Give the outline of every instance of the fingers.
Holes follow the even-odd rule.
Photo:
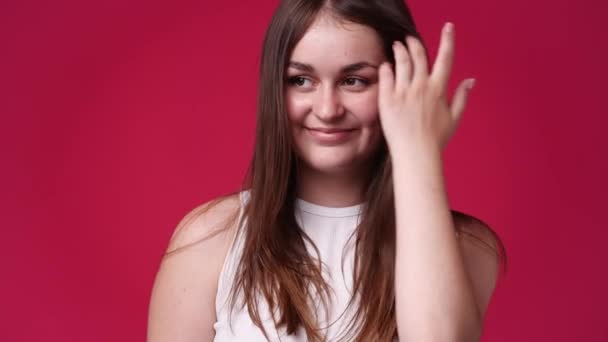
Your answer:
[[[394,56],[396,65],[395,66],[395,84],[396,90],[400,93],[404,93],[407,89],[411,80],[411,72],[412,64],[409,55],[409,53],[403,43],[399,41],[395,41],[393,45]]]
[[[391,64],[387,62],[383,62],[379,67],[378,74],[378,86],[379,90],[378,99],[378,103],[380,107],[384,107],[388,100],[392,96],[394,89],[394,83],[395,83],[392,69]]]
[[[450,107],[450,111],[454,122],[457,123],[459,122],[461,118],[467,103],[469,92],[472,88],[475,82],[475,79],[467,79],[460,83],[455,92]]]
[[[406,36],[406,42],[410,52],[410,56],[413,62],[413,76],[412,83],[417,83],[425,80],[428,76],[428,67],[425,49],[421,42],[416,38],[412,36]]]
[[[432,73],[430,77],[435,80],[437,85],[441,88],[441,94],[444,96],[447,90],[447,85],[453,64],[455,40],[454,39],[454,25],[448,22],[444,26],[442,32],[437,56],[434,64]]]
[[[419,40],[412,36],[406,36],[407,49],[402,41],[395,41],[393,44],[393,49],[395,60],[395,89],[400,93],[405,92],[415,80],[425,80],[428,76],[428,69],[425,48]]]

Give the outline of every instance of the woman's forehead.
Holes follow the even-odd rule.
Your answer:
[[[318,65],[330,66],[334,64],[340,67],[345,64],[350,64],[365,61],[376,65],[382,59],[384,54],[382,41],[374,29],[366,26],[350,22],[338,22],[334,19],[328,18],[321,18],[314,21],[302,38],[295,46],[290,59],[315,66]]]

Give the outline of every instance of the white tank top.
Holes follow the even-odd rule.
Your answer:
[[[319,251],[321,260],[328,267],[322,271],[326,280],[332,290],[329,311],[329,318],[325,317],[324,310],[319,310],[320,320],[320,328],[325,328],[322,332],[330,342],[338,337],[349,336],[344,334],[356,306],[356,302],[345,312],[348,302],[352,295],[352,278],[355,237],[349,240],[360,220],[363,204],[337,208],[318,205],[297,198],[295,204],[295,216],[298,223],[314,242]],[[237,306],[231,317],[232,321],[229,325],[229,296],[235,273],[243,248],[243,234],[236,234],[226,257],[219,277],[216,304],[217,322],[213,325],[216,333],[214,342],[232,342],[236,341],[263,342],[268,341],[258,327],[254,325],[245,306],[242,310]],[[294,335],[287,335],[283,328],[279,332],[274,324],[265,301],[260,299],[259,306],[262,322],[271,341],[294,342],[306,342],[307,338],[303,327]],[[243,207],[249,198],[249,190],[240,192],[241,208],[239,215],[239,225],[246,224],[246,218],[243,219]],[[311,255],[316,256],[313,249],[308,248]],[[343,250],[344,252],[344,262],[342,270]]]

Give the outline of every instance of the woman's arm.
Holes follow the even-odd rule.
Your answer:
[[[483,315],[495,283],[496,263],[493,255],[472,246],[469,240],[458,239],[444,184],[441,151],[455,131],[466,105],[468,94],[474,80],[463,80],[455,91],[452,101],[448,103],[447,87],[454,56],[454,26],[447,22],[443,29],[438,54],[430,75],[424,46],[416,37],[406,36],[407,46],[397,40],[394,45],[395,67],[394,73],[388,64],[381,65],[379,72],[379,110],[382,127],[390,152],[393,170],[396,224],[396,262],[395,279],[397,328],[399,336],[406,341],[478,341],[482,331]]]
[[[219,274],[231,240],[235,231],[233,226],[224,227],[228,218],[238,210],[238,195],[223,199],[216,205],[205,211],[209,203],[201,205],[185,216],[177,227],[169,243],[168,252],[161,262],[153,287],[150,301],[147,336],[147,342],[191,342],[212,341],[215,333],[212,325],[216,322],[215,301]]]
[[[396,261],[396,310],[399,335],[406,341],[478,341],[481,337],[483,316],[496,281],[497,265],[496,257],[466,238],[458,239],[449,207],[442,173],[440,152],[430,149],[426,149],[422,146],[411,146],[395,153],[393,159],[393,171],[395,195],[397,240]]]

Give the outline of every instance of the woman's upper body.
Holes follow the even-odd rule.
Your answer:
[[[237,226],[247,229],[242,210],[249,198],[246,190],[234,195],[212,201],[198,207],[185,216],[175,230],[154,282],[150,304],[148,328],[148,342],[241,341],[267,341],[260,329],[254,325],[245,308],[237,308],[230,316],[228,299],[243,241]],[[351,235],[360,219],[362,204],[345,207],[328,207],[297,199],[295,216],[319,249],[321,259],[327,267],[326,280],[335,290],[329,319],[321,319],[319,327],[330,327],[323,332],[331,340],[344,332],[353,311],[347,307],[352,293],[352,282],[353,252]],[[495,267],[480,257],[480,253],[492,253],[492,251],[467,235],[459,235],[460,245],[469,274],[477,291],[478,301],[488,303],[492,292]],[[296,335],[288,336],[272,324],[269,311],[262,303],[265,328],[271,341],[300,342],[307,341],[305,333],[301,329]],[[485,243],[493,243],[493,237],[484,230],[471,226],[472,234],[483,237]],[[217,205],[205,210],[210,203],[217,201]]]

